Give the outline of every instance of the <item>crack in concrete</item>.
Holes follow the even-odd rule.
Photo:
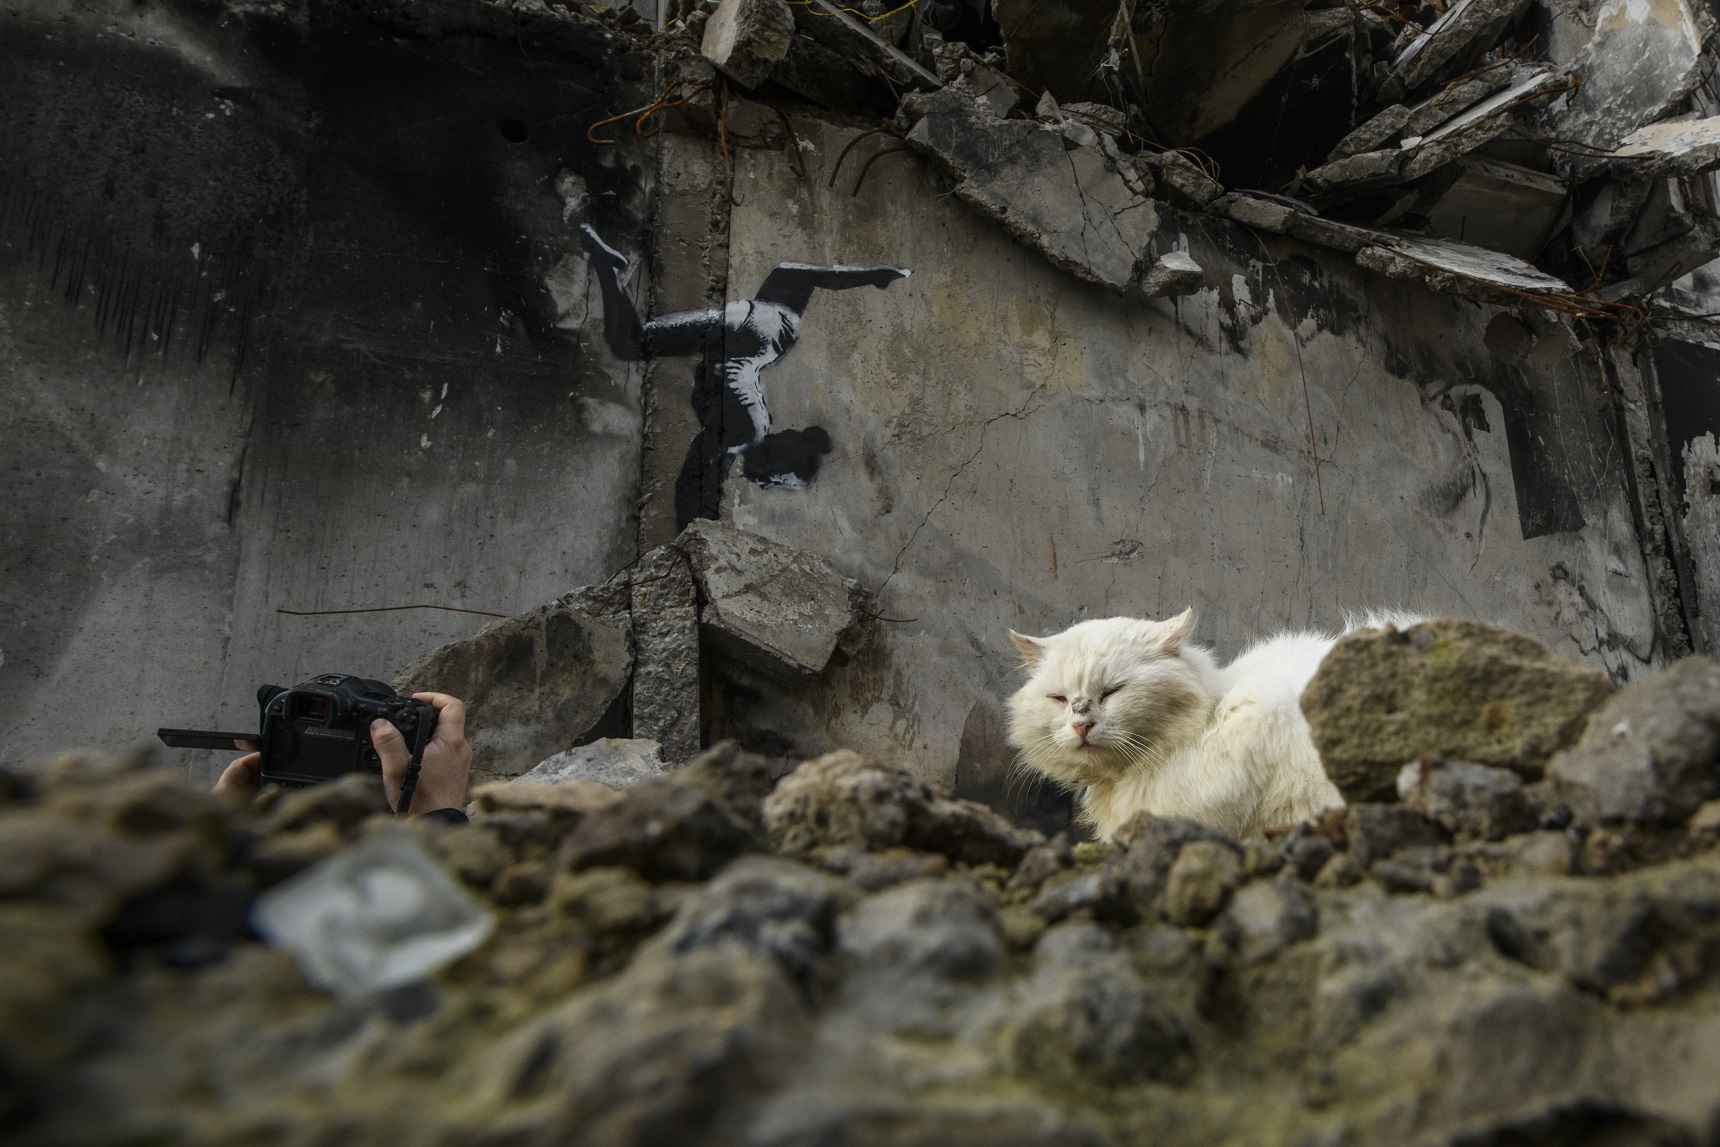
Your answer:
[[[1016,409],[995,415],[979,424],[979,441],[974,451],[954,472],[934,505],[927,511],[895,558],[891,572],[878,587],[876,594],[880,600],[891,582],[900,571],[903,558],[912,547],[925,526],[948,499],[955,483],[978,458],[985,448],[986,435],[990,425],[1005,418],[1022,419],[1036,413],[1043,408],[1043,404],[1030,410],[1029,406],[1044,389],[1044,383],[1036,386]]]

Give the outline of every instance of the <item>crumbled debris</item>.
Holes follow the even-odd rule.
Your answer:
[[[774,66],[788,55],[795,30],[794,16],[786,0],[723,0],[704,25],[701,53],[729,78],[746,88],[756,87],[769,76]]]
[[[401,694],[430,690],[458,696],[466,702],[468,735],[474,750],[473,781],[516,776],[577,741],[597,724],[626,685],[633,666],[633,649],[625,612],[613,611],[596,618],[575,606],[558,600],[516,617],[495,622],[472,637],[440,647],[405,670],[393,685]]]
[[[1720,779],[1714,764],[1720,753],[1720,664],[1702,655],[1684,658],[1664,672],[1630,685],[1597,711],[1582,740],[1574,748],[1555,757],[1546,769],[1550,788],[1575,814],[1579,823],[1591,826],[1620,820],[1643,823],[1679,823],[1690,817],[1702,803],[1720,795]]]
[[[1704,1042],[1720,976],[1720,801],[1713,796],[1715,664],[1698,657],[1616,696],[1584,746],[1557,758],[1543,787],[1496,768],[1426,759],[1403,771],[1405,803],[1358,804],[1245,846],[1195,822],[1137,817],[1114,846],[1046,839],[853,753],[808,762],[773,787],[771,763],[727,746],[621,793],[589,781],[495,783],[479,789],[471,827],[397,821],[382,810],[379,786],[362,777],[240,807],[136,760],[107,765],[72,757],[13,774],[0,794],[0,837],[11,860],[0,893],[0,1063],[9,1143],[231,1143],[256,1135],[363,1143],[523,1139],[611,1144],[924,1140],[984,1143],[1326,1141],[1568,1140],[1598,1119],[1625,1138],[1694,1143],[1720,1116]],[[387,990],[341,996],[246,930],[246,917],[336,871],[362,875],[392,849],[494,924],[489,937],[449,964],[406,968]],[[1542,828],[1522,816],[1529,789],[1579,784],[1577,762],[1604,753],[1656,820],[1569,818],[1541,800]],[[1522,697],[1549,672],[1540,653],[1472,626],[1468,658],[1499,696]],[[1451,743],[1472,735],[1465,705],[1417,705],[1408,743]],[[308,833],[327,842],[326,864],[283,886],[267,858]],[[379,882],[384,919],[417,920],[420,907]],[[1350,673],[1373,675],[1376,662],[1349,658]]]

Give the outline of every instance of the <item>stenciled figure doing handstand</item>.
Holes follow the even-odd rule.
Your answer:
[[[869,285],[882,289],[911,271],[891,266],[859,267],[781,263],[766,278],[753,299],[726,303],[725,307],[675,313],[642,323],[622,284],[629,260],[602,240],[590,225],[580,227],[603,298],[605,338],[613,354],[627,362],[662,356],[703,354],[705,359],[696,370],[692,403],[702,430],[689,449],[676,486],[677,528],[696,518],[718,518],[723,481],[735,455],[741,455],[744,476],[765,488],[803,489],[815,478],[822,457],[833,449],[829,434],[819,425],[773,432],[761,372],[779,361],[797,341],[800,321],[815,289],[849,289]]]

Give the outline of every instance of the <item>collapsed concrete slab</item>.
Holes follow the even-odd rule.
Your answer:
[[[1720,167],[1720,116],[1700,119],[1653,123],[1633,131],[1621,141],[1608,160],[1608,166],[1639,180],[1694,174]]]
[[[849,14],[849,9],[826,0],[804,0],[793,6],[793,19],[800,32],[840,55],[847,65],[865,74],[882,78],[896,88],[930,91],[943,87],[942,81],[912,58],[875,34],[864,24]]]
[[[576,741],[601,720],[627,683],[633,655],[625,613],[596,618],[561,600],[492,624],[470,638],[441,646],[404,671],[394,685],[399,692],[438,691],[461,698],[467,705],[467,735],[473,747],[473,783],[516,776]]]
[[[857,583],[843,576],[822,556],[779,544],[721,522],[701,519],[690,524],[676,543],[692,563],[701,591],[700,632],[712,645],[768,677],[789,684],[804,684],[819,677],[855,623],[860,594]]]
[[[747,88],[755,87],[769,76],[774,66],[786,57],[795,31],[794,16],[785,0],[722,0],[705,25],[700,53],[733,81]]]
[[[960,91],[947,90],[904,99],[903,110],[915,122],[907,141],[936,160],[957,179],[956,195],[1000,224],[1014,237],[1043,254],[1055,265],[1081,279],[1121,293],[1131,289],[1161,256],[1175,248],[1162,206],[1147,195],[1137,175],[1123,172],[1126,161],[1101,147],[1079,144],[1060,130],[1028,120],[1002,120],[991,115],[983,103]]]
[[[1645,4],[1635,0],[1606,0],[1583,21],[1595,31],[1568,62],[1568,67],[1582,77],[1581,86],[1546,111],[1542,121],[1549,135],[1603,151],[1615,147],[1637,128],[1667,116],[1689,95],[1700,79],[1703,40],[1712,19],[1683,0]],[[1601,159],[1564,151],[1557,161],[1580,170],[1594,166]]]
[[[1523,296],[1571,295],[1571,285],[1513,256],[1453,241],[1428,238],[1412,238],[1394,235],[1377,245],[1366,247],[1356,254],[1357,265],[1397,279],[1420,280],[1432,288],[1476,299],[1513,303],[1521,302]]]

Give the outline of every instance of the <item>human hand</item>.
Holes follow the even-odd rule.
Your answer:
[[[260,773],[261,753],[253,751],[228,763],[214,784],[212,792],[221,793],[236,793],[246,796],[254,796],[260,786]],[[234,749],[254,749],[257,743],[252,741],[234,740]]]
[[[424,751],[421,767],[407,816],[416,816],[441,808],[463,809],[466,803],[466,792],[473,752],[464,734],[465,707],[462,701],[447,694],[424,692],[412,696],[431,705],[438,714],[436,732]],[[396,805],[410,758],[410,753],[399,730],[386,720],[379,719],[371,725],[371,739],[381,761],[385,790],[390,807]]]

